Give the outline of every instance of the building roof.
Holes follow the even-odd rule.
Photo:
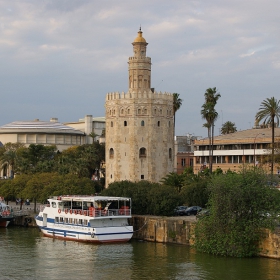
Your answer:
[[[272,132],[271,128],[257,128],[253,129],[249,129],[247,130],[237,131],[238,132],[223,135],[219,135],[214,137],[214,143],[219,141],[223,142],[232,143],[240,142],[244,140],[246,140],[252,142],[254,142],[257,138],[257,142],[271,142]],[[204,138],[199,140],[195,140],[195,144],[197,145],[202,144],[209,145],[208,141],[209,142],[208,138]],[[275,129],[275,138],[276,138],[280,137],[280,128],[278,127],[276,128]]]
[[[134,43],[141,42],[147,43],[146,42],[146,40],[145,40],[143,36],[142,38],[142,34],[141,27],[138,32],[138,36],[135,38]]]
[[[76,129],[65,125],[57,121],[40,121],[37,119],[33,121],[17,121],[4,125],[0,127],[0,134],[23,133],[39,133],[60,134],[71,134],[84,135],[84,133],[79,130]]]

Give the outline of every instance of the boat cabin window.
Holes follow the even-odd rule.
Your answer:
[[[55,223],[59,223],[59,217],[55,217]]]
[[[85,219],[84,221],[84,225],[87,226],[88,224],[88,220]]]
[[[72,224],[73,222],[73,218],[69,218],[69,224]]]
[[[63,223],[63,217],[60,217],[59,222],[62,223]]]
[[[73,223],[76,224],[78,224],[78,219],[75,218]]]
[[[82,225],[83,223],[83,219],[79,219],[78,224]]]
[[[64,223],[68,223],[69,221],[68,220],[70,219],[66,218],[64,219]]]
[[[56,202],[52,202],[52,208],[56,208],[57,207]]]
[[[72,209],[82,209],[82,202],[74,201],[73,201],[72,205]]]

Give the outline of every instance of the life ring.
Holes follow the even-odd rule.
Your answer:
[[[61,213],[61,209],[58,209],[58,213]]]
[[[72,210],[71,208],[69,212],[70,212],[70,213],[71,215],[73,211]]]
[[[64,211],[66,215],[68,213],[68,209],[66,209]]]
[[[74,210],[74,214],[77,215],[77,210]]]
[[[88,211],[84,210],[84,215],[87,216],[87,212]]]
[[[82,210],[79,210],[78,213],[79,214],[81,215],[82,214]]]

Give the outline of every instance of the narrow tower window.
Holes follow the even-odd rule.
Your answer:
[[[127,121],[124,121],[124,126],[127,126]]]
[[[113,127],[113,121],[111,121],[111,127]]]
[[[141,122],[141,126],[145,126],[145,123],[143,119]]]
[[[110,159],[114,158],[114,152],[113,148],[110,148],[109,153],[109,157]]]
[[[160,127],[160,121],[157,122],[158,127]]]
[[[146,150],[143,146],[141,149],[140,147],[139,154],[140,159],[141,158],[146,157]]]
[[[169,148],[169,158],[171,161],[172,157],[172,150],[173,149]]]

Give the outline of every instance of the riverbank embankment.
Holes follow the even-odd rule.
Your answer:
[[[132,238],[148,241],[167,243],[172,243],[186,245],[194,245],[195,235],[194,231],[196,222],[196,216],[163,217],[155,216],[140,216],[134,215],[131,220],[131,224],[133,225],[135,231]],[[280,227],[277,227],[274,231],[264,230],[264,236],[263,240],[259,244],[260,251],[259,256],[280,259]]]
[[[196,216],[184,216],[168,217],[144,215],[134,215],[130,220],[130,224],[133,225],[134,230],[133,239],[148,241],[152,242],[169,243],[184,245],[190,246],[194,244],[195,236],[194,230],[196,223]],[[264,239],[259,243],[260,251],[259,256],[280,259],[280,227],[277,227],[273,232],[269,230],[264,230]],[[20,209],[20,205],[13,203],[9,203],[15,214],[14,226],[22,226],[37,227],[35,220],[35,216],[39,213],[40,204],[37,204],[34,213],[34,204],[26,205],[22,205],[22,209]]]

